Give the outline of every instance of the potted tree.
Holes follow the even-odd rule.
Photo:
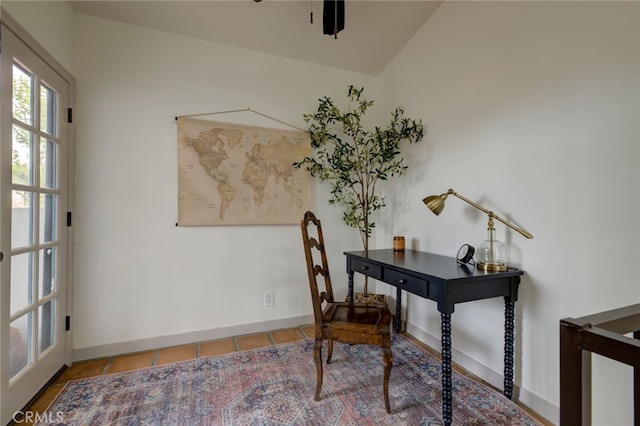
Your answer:
[[[391,114],[391,120],[385,129],[377,126],[372,130],[364,130],[361,119],[373,102],[360,97],[365,89],[349,86],[347,95],[349,107],[347,112],[342,113],[330,97],[320,98],[317,113],[303,115],[305,121],[310,124],[309,130],[313,154],[294,164],[297,167],[303,167],[313,176],[330,183],[332,188],[329,204],[341,206],[343,210],[343,219],[347,225],[358,229],[366,253],[369,248],[369,239],[375,226],[371,215],[385,206],[384,197],[378,190],[377,184],[396,176],[404,175],[407,169],[400,151],[400,145],[405,142],[412,143],[420,141],[424,134],[424,127],[421,120],[417,121],[403,116],[404,110],[398,107]],[[365,279],[364,296],[368,296],[368,283]]]

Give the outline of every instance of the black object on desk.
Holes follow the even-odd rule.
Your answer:
[[[513,393],[514,334],[514,305],[517,300],[520,277],[524,272],[517,269],[510,269],[504,272],[490,272],[480,271],[472,266],[462,265],[454,258],[411,250],[397,251],[391,249],[369,250],[367,255],[362,251],[345,252],[348,278],[348,300],[353,302],[353,279],[355,271],[396,287],[396,315],[394,321],[394,330],[399,333],[401,322],[401,294],[403,290],[436,302],[441,316],[441,335],[443,423],[450,426],[452,419],[451,342],[451,315],[454,311],[455,304],[465,302],[503,296],[505,301],[504,386],[504,395],[511,400]]]

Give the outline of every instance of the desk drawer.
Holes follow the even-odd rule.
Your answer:
[[[375,279],[382,279],[382,268],[378,265],[373,264],[359,260],[354,258],[351,263],[353,271],[369,276]]]
[[[428,299],[428,282],[402,273],[387,269],[385,272],[385,277],[384,281],[401,289]]]

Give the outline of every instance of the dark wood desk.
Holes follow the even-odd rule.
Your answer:
[[[503,272],[486,272],[477,270],[474,266],[461,265],[454,258],[410,250],[399,252],[389,249],[369,250],[367,257],[364,251],[345,252],[348,278],[348,299],[353,301],[353,279],[355,271],[396,287],[396,314],[394,325],[396,332],[400,331],[402,290],[436,302],[441,316],[441,334],[443,421],[445,425],[450,425],[452,420],[451,343],[451,315],[454,311],[455,304],[465,302],[503,296],[505,301],[504,384],[504,395],[511,400],[513,392],[514,337],[514,306],[517,299],[520,276],[524,272],[513,268]]]

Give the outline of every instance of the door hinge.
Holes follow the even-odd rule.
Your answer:
[[[65,331],[69,331],[70,329],[70,317],[68,314],[65,318]]]
[[[67,113],[67,122],[69,123],[73,123],[73,112],[72,108],[68,108]]]
[[[70,227],[72,226],[72,212],[68,211],[67,214],[67,226]]]

